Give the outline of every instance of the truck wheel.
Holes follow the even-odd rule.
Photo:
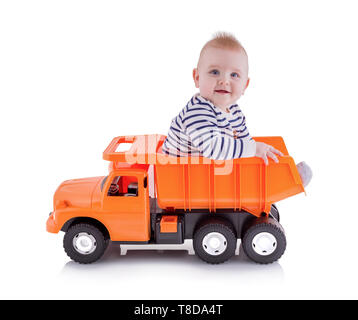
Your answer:
[[[90,224],[80,223],[74,225],[69,228],[64,237],[63,245],[66,253],[74,261],[82,264],[86,264],[94,262],[98,260],[103,254],[107,247],[108,243],[105,238],[102,232],[97,228]]]
[[[224,224],[219,222],[220,223],[208,223],[204,225],[197,230],[194,235],[193,244],[195,252],[202,260],[208,263],[215,264],[223,263],[235,254],[236,246],[236,238],[234,233],[230,227]]]
[[[254,261],[261,264],[266,264],[271,263],[279,259],[283,254],[286,248],[286,238],[283,229],[279,223],[275,220],[271,218],[267,218],[269,219],[256,221],[253,225],[248,228],[243,237],[242,244],[244,251],[249,258]]]
[[[271,216],[279,222],[280,222],[280,216],[277,206],[274,204],[272,204],[270,212],[270,216]]]

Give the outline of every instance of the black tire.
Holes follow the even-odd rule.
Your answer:
[[[105,251],[108,245],[108,240],[100,230],[96,227],[90,224],[83,223],[79,223],[74,225],[69,228],[64,237],[63,244],[65,251],[70,258],[74,261],[83,264],[87,264],[92,263],[96,261],[101,258]]]
[[[232,228],[224,223],[218,222],[208,222],[203,225],[196,231],[194,235],[193,244],[195,252],[199,258],[208,263],[213,264],[217,264],[222,263],[232,257],[235,253],[237,240]],[[220,245],[217,247],[214,245],[215,243]]]
[[[277,206],[274,204],[272,204],[270,212],[270,216],[277,220],[279,223],[280,221],[280,216]]]
[[[282,226],[275,220],[271,218],[259,219],[252,224],[246,231],[242,240],[242,246],[244,251],[249,258],[254,261],[261,264],[267,264],[278,260],[283,254],[286,248],[286,238]]]

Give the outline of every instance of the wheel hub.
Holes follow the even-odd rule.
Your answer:
[[[204,237],[202,242],[203,248],[207,254],[214,255],[214,256],[222,254],[226,250],[227,246],[227,241],[224,235],[220,233],[216,232],[211,232]]]
[[[84,232],[80,233],[78,233],[73,239],[73,246],[78,253],[86,255],[94,252],[97,246],[96,240],[95,239],[91,234]]]
[[[276,249],[277,245],[277,241],[275,237],[275,236],[270,233],[266,232],[263,232],[259,233],[253,238],[252,243],[253,250],[258,254],[264,256],[266,256],[272,254]]]

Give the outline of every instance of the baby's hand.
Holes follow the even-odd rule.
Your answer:
[[[284,155],[282,152],[267,144],[260,142],[256,142],[256,152],[255,156],[258,157],[262,158],[264,161],[265,165],[268,165],[268,157],[272,158],[277,164],[278,162],[278,160],[275,154],[282,156]]]

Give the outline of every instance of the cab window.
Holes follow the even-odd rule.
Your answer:
[[[136,177],[130,176],[116,176],[112,181],[107,194],[108,196],[125,197],[137,197],[138,195],[138,180]]]

